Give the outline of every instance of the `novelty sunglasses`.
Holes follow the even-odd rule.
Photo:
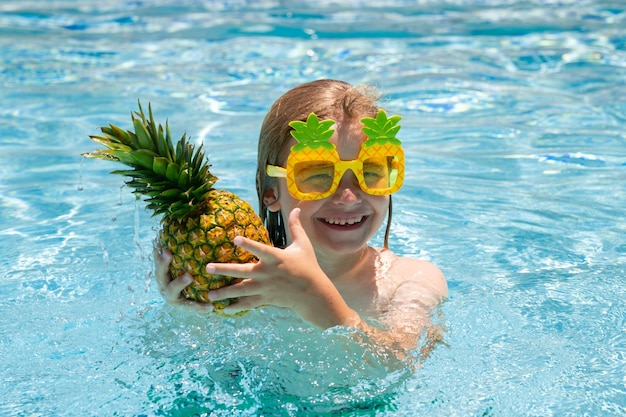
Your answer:
[[[400,129],[400,116],[393,116],[389,118],[383,110],[379,110],[375,118],[368,117],[361,119],[362,129],[368,139],[363,142],[357,160],[341,160],[334,144],[328,141],[335,131],[330,128],[336,122],[331,119],[320,121],[314,113],[309,114],[306,122],[300,121],[293,121],[288,124],[294,129],[290,133],[298,143],[291,148],[286,167],[282,167],[268,164],[265,169],[268,176],[286,178],[288,191],[292,197],[301,200],[316,200],[326,198],[336,192],[341,179],[348,169],[354,173],[362,190],[368,194],[377,196],[388,195],[398,191],[402,185],[404,177],[404,153],[400,140],[395,137]]]

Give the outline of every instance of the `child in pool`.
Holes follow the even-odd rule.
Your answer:
[[[290,309],[303,319],[320,328],[347,326],[360,329],[375,341],[391,348],[403,351],[415,348],[432,309],[447,296],[447,284],[441,271],[434,265],[426,261],[397,256],[386,248],[390,221],[391,197],[387,191],[382,195],[371,195],[371,189],[363,190],[355,172],[349,169],[336,179],[337,189],[316,195],[287,183],[286,178],[277,178],[275,167],[286,167],[291,147],[297,143],[291,135],[291,120],[305,121],[310,113],[316,114],[320,121],[332,119],[334,132],[328,141],[335,146],[341,161],[357,159],[363,143],[366,139],[361,118],[377,116],[376,98],[369,89],[357,88],[345,82],[332,80],[319,80],[298,86],[287,92],[274,103],[263,122],[258,145],[257,189],[261,216],[268,229],[274,248],[240,237],[235,238],[235,244],[255,254],[260,261],[254,264],[209,264],[206,269],[211,273],[240,277],[245,279],[237,284],[209,292],[212,301],[239,297],[237,302],[227,307],[226,312],[231,314],[261,306],[271,305]],[[172,254],[164,251],[155,258],[157,283],[166,301],[175,305],[185,305],[199,311],[212,309],[211,305],[185,300],[180,293],[191,281],[191,275],[187,274],[170,281],[167,271]],[[367,244],[390,214],[385,239],[385,248],[374,248]],[[384,329],[368,324],[369,318],[383,324]]]

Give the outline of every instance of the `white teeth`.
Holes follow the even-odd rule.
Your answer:
[[[362,217],[347,219],[341,219],[337,218],[337,219],[330,218],[326,218],[324,219],[326,223],[337,225],[343,225],[341,226],[347,225],[351,225],[362,222],[363,217],[361,216]]]

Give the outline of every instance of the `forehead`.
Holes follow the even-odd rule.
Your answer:
[[[338,120],[334,126],[335,132],[329,141],[335,144],[342,159],[353,159],[357,157],[363,142],[367,139],[362,130],[363,125],[357,117],[351,120]]]
[[[360,120],[360,117],[354,117],[350,119],[346,118],[337,119],[331,129],[335,130],[328,142],[335,144],[341,159],[346,160],[356,159],[361,149],[362,144],[367,138],[362,129],[363,125]],[[281,153],[280,161],[285,162],[289,154],[290,148],[299,143],[292,137]]]

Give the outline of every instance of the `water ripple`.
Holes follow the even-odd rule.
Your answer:
[[[393,0],[381,5],[366,1],[190,1],[20,1],[0,1],[0,248],[2,252],[0,296],[0,367],[5,371],[0,389],[8,400],[0,404],[0,414],[109,414],[226,413],[244,415],[281,413],[363,413],[364,408],[384,415],[519,415],[598,415],[623,412],[626,227],[623,220],[626,205],[625,104],[626,57],[625,8],[621,1],[425,1]],[[175,137],[186,131],[196,143],[203,143],[222,186],[254,202],[254,169],[258,129],[270,104],[285,90],[301,82],[327,77],[378,86],[385,94],[384,107],[403,116],[401,134],[407,157],[405,186],[394,197],[391,248],[399,254],[433,260],[447,276],[451,295],[441,310],[448,347],[439,348],[417,373],[389,368],[387,358],[367,353],[345,333],[312,329],[282,311],[263,310],[240,321],[191,315],[165,307],[153,281],[151,250],[158,223],[136,202],[121,178],[108,175],[114,164],[83,162],[81,154],[94,148],[88,136],[108,121],[126,127],[138,98],[153,103],[158,120],[168,118]],[[382,231],[373,242],[382,244]]]

